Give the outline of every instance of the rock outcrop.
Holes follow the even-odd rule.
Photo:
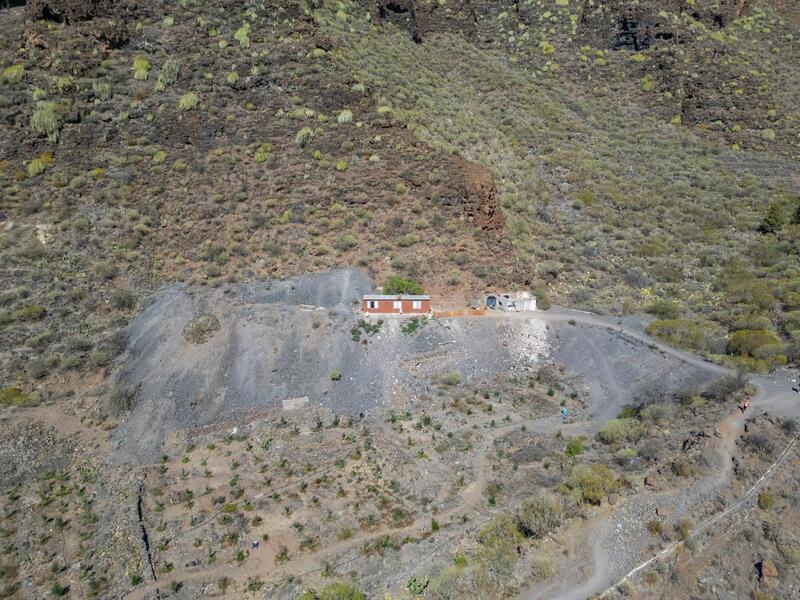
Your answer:
[[[31,17],[38,20],[42,19],[68,23],[102,17],[112,17],[118,4],[117,0],[28,0],[26,9]]]
[[[370,0],[370,11],[373,23],[380,24],[387,22],[392,22],[399,27],[408,29],[414,41],[418,43],[423,42],[427,35],[439,31],[458,30],[469,39],[475,37],[477,20],[472,1],[458,0],[448,4],[418,0]]]
[[[592,0],[585,0],[580,28],[580,36],[586,41],[596,46],[616,49],[627,48],[637,51],[665,41],[680,41],[678,28],[664,13],[685,14],[713,29],[723,28],[734,19],[746,14],[749,7],[749,0],[699,0],[691,5],[683,0],[664,0],[633,3],[622,0],[607,0],[599,2]]]
[[[503,228],[504,220],[500,209],[497,190],[493,174],[484,166],[459,157],[454,157],[452,168],[453,177],[452,186],[452,195],[442,201],[445,205],[452,204],[470,219],[475,226],[485,231],[498,231]]]

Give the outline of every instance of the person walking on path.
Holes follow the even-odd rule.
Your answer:
[[[566,424],[568,420],[568,410],[565,401],[562,401],[561,413],[562,417],[562,423]]]

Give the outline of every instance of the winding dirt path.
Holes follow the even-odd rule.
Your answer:
[[[713,447],[716,457],[716,467],[712,473],[677,493],[669,491],[658,494],[639,495],[617,507],[611,515],[599,520],[588,535],[591,540],[591,557],[590,576],[581,581],[568,579],[548,584],[536,584],[526,589],[521,596],[527,600],[583,600],[600,592],[605,594],[656,559],[671,552],[683,542],[673,542],[643,562],[639,562],[643,544],[649,537],[642,523],[631,525],[622,514],[627,508],[628,514],[645,512],[659,501],[668,500],[673,506],[673,520],[687,513],[692,506],[730,485],[733,471],[733,458],[736,451],[736,440],[744,433],[745,415],[737,409],[718,425],[719,437],[714,438]],[[563,309],[557,309],[551,313],[537,314],[536,318],[551,322],[577,322],[588,325],[606,328],[688,364],[718,375],[734,374],[733,370],[721,365],[710,363],[695,355],[669,347],[655,339],[617,323],[612,323],[595,315]],[[752,375],[750,379],[758,391],[752,400],[748,414],[768,409],[784,416],[800,417],[800,398],[792,390],[792,377],[788,372],[780,372],[770,376]],[[709,517],[694,529],[696,533],[705,530],[744,504],[778,465],[796,442],[796,437],[782,456],[746,494],[721,512]]]

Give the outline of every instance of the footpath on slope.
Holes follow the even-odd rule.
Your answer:
[[[631,501],[617,506],[610,516],[595,524],[592,537],[592,561],[590,578],[580,581],[563,581],[547,585],[536,584],[524,590],[523,597],[527,600],[581,600],[599,593],[608,594],[619,585],[661,557],[668,555],[682,545],[682,541],[673,542],[642,562],[641,557],[648,534],[642,514],[653,514],[657,503],[671,505],[680,513],[686,512],[691,506],[708,498],[730,483],[735,442],[744,432],[745,416],[737,410],[719,425],[720,436],[715,447],[719,469],[676,494],[671,492],[635,496]],[[563,309],[558,309],[552,313],[544,313],[540,318],[548,322],[572,322],[610,329],[638,342],[693,366],[705,369],[718,376],[733,374],[733,369],[710,363],[695,355],[669,347],[658,341],[618,323],[611,323],[596,315]],[[800,400],[792,390],[792,377],[787,371],[768,376],[752,375],[751,380],[758,390],[751,403],[750,414],[770,409],[780,416],[800,418]],[[745,504],[781,463],[798,441],[795,437],[781,456],[743,496],[722,511],[705,519],[696,529],[696,533],[706,530]]]

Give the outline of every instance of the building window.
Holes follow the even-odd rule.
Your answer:
[[[396,310],[401,310],[402,308],[402,302],[397,300],[395,301],[393,301],[393,309]]]
[[[377,308],[377,301],[371,300],[372,301],[368,301],[368,306],[370,309],[374,309]]]
[[[422,302],[419,300],[414,300],[412,303],[412,308],[418,310],[422,308]]]

